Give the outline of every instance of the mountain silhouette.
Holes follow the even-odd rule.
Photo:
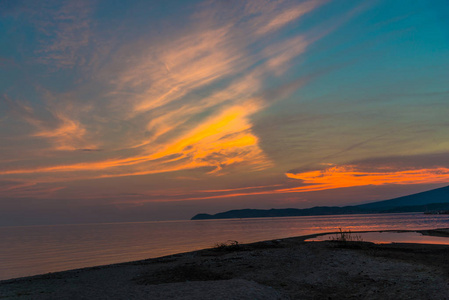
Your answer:
[[[319,206],[303,209],[290,208],[280,209],[248,209],[232,210],[211,215],[212,214],[201,213],[194,216],[191,220],[217,219],[240,218],[278,217],[299,216],[327,215],[348,214],[390,213],[419,212],[449,210],[449,186],[440,188],[401,197],[359,205],[338,207],[339,206]]]

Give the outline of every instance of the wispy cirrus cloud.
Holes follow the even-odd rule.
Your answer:
[[[142,60],[118,78],[118,86],[127,89],[131,87],[142,90],[137,97],[133,99],[133,110],[137,113],[145,112],[178,100],[193,90],[207,85],[226,76],[241,70],[243,66],[237,66],[242,57],[240,52],[244,50],[229,42],[230,27],[225,25],[219,28],[196,32],[159,46],[153,50],[150,46],[147,57],[143,55]]]
[[[255,166],[259,168],[266,167],[269,162],[257,144],[257,137],[250,132],[251,126],[247,118],[258,106],[257,101],[250,105],[243,105],[239,107],[234,106],[213,117],[189,131],[184,135],[158,147],[145,155],[139,155],[118,159],[112,159],[87,163],[81,163],[25,169],[6,170],[0,171],[0,175],[10,175],[47,173],[87,172],[92,174],[84,174],[85,178],[97,178],[151,174],[203,167],[210,167],[216,172],[230,165],[238,165]],[[75,174],[71,177],[79,178],[80,174]],[[103,171],[110,170],[106,175]],[[54,132],[49,132],[51,138]],[[103,174],[97,174],[100,170]]]
[[[44,139],[48,141],[51,146],[49,150],[55,151],[64,150],[90,149],[96,147],[93,143],[89,143],[86,138],[87,133],[86,129],[77,116],[79,108],[74,109],[74,104],[69,101],[60,100],[55,104],[50,104],[45,110],[45,116],[41,116],[33,107],[20,101],[14,101],[5,94],[3,98],[6,102],[10,110],[10,113],[29,124],[31,128],[30,136]]]
[[[62,186],[43,186],[38,184],[38,183],[20,180],[18,181],[0,181],[0,192],[3,197],[8,198],[25,198],[29,197],[36,198],[44,198],[48,197],[52,195],[56,192],[65,188]]]
[[[125,44],[109,45],[105,51],[116,51],[109,55],[90,57],[86,47],[96,39],[89,16],[94,7],[88,6],[75,13],[63,12],[68,6],[63,5],[55,13],[53,21],[60,24],[47,32],[47,44],[39,50],[43,62],[64,69],[89,63],[92,68],[86,76],[95,81],[87,84],[82,79],[80,88],[64,93],[52,92],[38,87],[45,105],[38,109],[25,105],[16,107],[18,114],[30,127],[29,137],[46,141],[48,145],[35,153],[57,152],[57,159],[42,155],[30,165],[15,163],[7,164],[0,172],[2,178],[19,179],[28,184],[26,196],[34,191],[40,195],[59,195],[66,192],[60,185],[71,181],[123,177],[198,170],[206,176],[217,176],[240,171],[247,172],[261,171],[271,167],[273,163],[260,146],[260,139],[253,130],[253,116],[294,92],[304,83],[304,78],[289,79],[290,85],[266,88],[267,84],[273,77],[280,77],[290,70],[294,60],[304,54],[317,39],[304,32],[298,35],[281,37],[276,43],[265,43],[266,38],[297,21],[325,2],[318,1],[266,3],[251,1],[242,4],[242,10],[223,11],[206,4],[198,7],[202,10],[194,13],[186,26],[166,37],[130,40]],[[230,189],[222,192],[199,192],[203,200],[259,194],[273,194],[281,186]],[[198,196],[187,191],[171,196],[165,191],[164,201],[171,197],[183,200],[194,199]],[[158,201],[159,196],[149,193],[134,198],[149,197]],[[81,14],[80,24],[73,26],[75,14]],[[95,150],[99,148],[103,151],[73,151],[86,149]],[[46,189],[50,183],[55,190]],[[102,87],[92,93],[96,85]],[[88,199],[89,195],[82,195],[83,199]],[[44,31],[47,25],[41,24]]]
[[[279,67],[285,69],[289,61],[303,52],[310,42],[304,35],[288,39],[275,46],[264,45],[261,50],[253,52],[248,49],[252,44],[263,42],[264,36],[269,32],[279,30],[293,21],[298,19],[323,3],[323,1],[307,1],[298,5],[292,4],[280,5],[259,5],[256,13],[250,9],[252,0],[245,5],[244,11],[251,11],[245,14],[240,11],[235,15],[235,11],[220,11],[220,17],[216,20],[210,17],[219,14],[214,8],[206,8],[202,13],[197,13],[190,29],[183,29],[178,37],[156,43],[139,41],[136,45],[139,49],[136,54],[133,47],[129,45],[125,46],[119,62],[121,71],[111,78],[111,83],[116,87],[113,93],[119,96],[116,101],[125,102],[127,111],[131,107],[131,116],[147,112],[180,100],[184,96],[201,89],[209,88],[211,84],[219,82],[232,76],[243,77],[249,72],[248,68],[265,61],[265,73],[268,67],[273,71],[280,73]],[[278,15],[289,13],[288,22],[274,22]],[[271,29],[259,34],[253,34],[264,25],[268,24]],[[262,78],[257,78],[260,85]],[[123,61],[130,62],[123,65]]]
[[[48,180],[60,181],[61,177],[50,175],[56,173],[66,173],[64,180],[84,178],[98,178],[150,174],[198,168],[206,168],[209,173],[221,174],[231,167],[243,166],[256,170],[268,168],[272,164],[259,145],[259,139],[252,130],[251,116],[265,108],[272,99],[263,99],[263,84],[272,76],[279,76],[287,70],[292,59],[302,54],[311,42],[303,35],[285,39],[275,46],[265,45],[259,50],[251,52],[248,48],[255,43],[262,43],[265,35],[281,29],[323,3],[319,1],[307,1],[301,4],[289,3],[258,5],[256,14],[249,1],[238,14],[220,11],[221,18],[210,18],[217,13],[216,8],[206,7],[192,17],[192,24],[170,39],[164,39],[157,43],[137,41],[122,47],[116,59],[108,63],[100,71],[103,75],[97,78],[106,78],[111,88],[104,97],[109,101],[91,102],[88,110],[74,109],[79,104],[72,96],[71,101],[49,101],[48,109],[53,119],[52,126],[36,117],[34,111],[23,109],[27,122],[35,127],[33,136],[46,139],[53,143],[53,150],[97,149],[98,144],[110,145],[112,141],[103,139],[113,135],[105,119],[112,115],[122,121],[132,123],[142,135],[120,131],[116,140],[120,142],[121,148],[106,148],[102,155],[106,158],[90,162],[77,162],[69,164],[5,170],[2,175],[40,174]],[[60,21],[71,23],[74,16],[58,11],[55,18]],[[104,116],[100,122],[81,117],[86,112]],[[89,13],[89,9],[83,8],[83,16]],[[58,44],[49,48],[62,49]],[[66,38],[57,38],[63,43]],[[67,28],[61,32],[71,32]]]
[[[56,114],[55,116],[58,121],[57,127],[53,128],[43,128],[34,134],[35,137],[40,137],[48,139],[52,141],[55,146],[54,150],[73,150],[80,149],[79,141],[82,141],[86,133],[86,131],[78,121],[71,119],[64,115]]]
[[[279,30],[279,29],[296,20],[300,17],[316,8],[316,7],[321,5],[326,1],[321,1],[307,1],[296,5],[291,7],[287,7],[281,10],[276,14],[272,15],[268,18],[263,21],[261,25],[257,30],[256,33],[262,35]]]

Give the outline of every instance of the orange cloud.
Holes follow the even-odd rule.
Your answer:
[[[356,166],[336,166],[328,168],[324,170],[320,170],[305,172],[295,174],[286,172],[286,176],[289,178],[302,180],[304,184],[309,184],[306,186],[289,189],[295,191],[315,191],[339,188],[372,185],[401,184],[425,184],[444,183],[449,182],[449,169],[443,167],[431,169],[418,169],[382,172],[383,171],[374,172],[358,171]]]
[[[261,105],[253,100],[244,105],[233,106],[206,121],[157,152],[150,158],[157,159],[176,154],[182,154],[183,158],[187,157],[200,166],[215,166],[218,170],[224,165],[229,165],[234,163],[247,161],[256,164],[267,164],[261,149],[258,146],[258,138],[250,132],[251,126],[247,117],[259,109]]]
[[[394,184],[428,184],[445,183],[449,182],[449,168],[439,167],[441,168],[383,172],[369,172],[357,171],[355,166],[337,166],[322,170],[318,170],[294,174],[290,173],[285,174],[289,178],[302,180],[303,186],[288,188],[279,188],[271,189],[272,186],[248,188],[254,190],[248,191],[244,188],[212,191],[203,191],[213,193],[222,192],[224,194],[217,194],[194,197],[188,197],[175,200],[198,200],[227,198],[251,196],[310,192],[341,188],[346,188],[358,186]],[[262,190],[256,190],[259,188],[269,188]]]
[[[86,141],[87,130],[79,119],[79,115],[87,111],[86,107],[79,105],[75,106],[71,101],[70,97],[64,94],[56,96],[47,91],[44,91],[44,98],[48,104],[45,110],[48,115],[45,117],[39,116],[39,113],[35,111],[32,106],[21,103],[21,101],[14,101],[5,96],[4,98],[10,106],[14,114],[27,123],[32,126],[32,132],[28,135],[35,137],[46,139],[51,146],[48,150],[73,150],[85,148],[93,148],[97,147],[93,143]],[[63,98],[62,101],[59,97]]]
[[[46,167],[0,171],[1,175],[52,173],[90,172],[103,171],[102,174],[85,174],[84,178],[99,178],[160,173],[203,167],[213,167],[215,172],[227,166],[236,164],[253,165],[256,169],[270,166],[269,162],[258,145],[258,138],[251,131],[251,124],[247,118],[261,107],[257,101],[250,101],[239,106],[232,106],[217,115],[210,118],[185,134],[156,147],[146,154],[126,158],[105,160],[97,162],[79,163]],[[77,178],[81,175],[67,175],[66,179]],[[54,178],[56,182],[61,178]],[[103,172],[109,170],[107,174]]]
[[[245,187],[237,188],[226,189],[210,190],[201,190],[197,192],[202,193],[215,193],[226,192],[230,192],[242,190],[247,190],[258,189],[269,188],[273,187],[280,186],[280,184],[274,184],[276,185],[258,186]]]
[[[34,134],[34,136],[46,138],[52,141],[55,146],[54,150],[74,150],[83,147],[89,148],[93,146],[85,146],[83,143],[83,139],[86,133],[86,131],[79,121],[70,118],[62,114],[55,114],[55,115],[61,123],[55,128],[50,129],[46,128],[42,128],[41,130]]]

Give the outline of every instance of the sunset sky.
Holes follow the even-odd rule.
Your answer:
[[[323,205],[347,205],[387,199],[449,185],[449,4],[447,0],[352,0],[268,1],[264,0],[168,1],[0,1],[0,225],[16,225],[188,219],[197,213],[215,213],[231,209],[254,208],[302,208]]]

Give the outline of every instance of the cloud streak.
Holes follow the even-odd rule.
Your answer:
[[[8,170],[0,171],[0,175],[5,175],[74,172],[92,172],[144,164],[146,171],[142,171],[142,167],[137,168],[134,174],[139,175],[150,174],[203,167],[212,167],[216,172],[231,165],[255,165],[259,168],[266,167],[269,162],[257,144],[257,137],[250,132],[251,126],[247,118],[258,108],[258,103],[253,103],[237,107],[233,106],[194,128],[182,136],[158,148],[146,155],[88,163],[80,163],[37,168]],[[113,170],[111,174],[93,175],[99,178],[134,175],[128,169]],[[48,133],[49,137],[65,135],[65,131],[61,133],[57,131]],[[93,176],[87,174],[88,178]]]
[[[288,7],[281,11],[277,14],[266,20],[261,25],[256,32],[257,34],[262,35],[273,32],[277,30],[296,20],[302,16],[316,8],[317,6],[321,5],[326,1],[307,1],[292,7]]]
[[[290,179],[297,180],[300,186],[292,186],[295,182],[273,185],[244,188],[217,190],[205,190],[200,192],[210,195],[198,196],[183,196],[180,193],[177,198],[170,199],[170,197],[159,201],[199,200],[257,196],[266,195],[278,195],[296,193],[313,192],[345,188],[364,186],[400,185],[443,184],[449,182],[449,168],[444,167],[398,170],[393,168],[383,167],[378,170],[362,170],[362,166],[350,165],[344,165],[342,166],[332,166],[323,170],[318,170],[295,173],[285,173],[286,177]]]
[[[303,184],[309,185],[292,189],[298,191],[315,191],[340,188],[374,185],[378,185],[399,184],[403,185],[418,184],[428,184],[445,183],[449,182],[449,168],[442,167],[429,169],[427,168],[423,169],[395,170],[389,170],[385,168],[378,170],[363,171],[354,165],[349,165],[345,166],[333,166],[324,170],[320,170],[297,173],[285,173],[288,178],[301,180]]]
[[[32,127],[30,135],[32,137],[42,138],[46,140],[52,145],[51,150],[56,151],[76,150],[82,148],[95,148],[96,146],[92,143],[87,141],[86,136],[88,133],[85,127],[78,118],[80,108],[74,109],[74,104],[69,101],[61,99],[56,99],[59,101],[56,105],[52,104],[55,102],[54,96],[50,96],[50,94],[46,93],[48,99],[52,99],[49,103],[45,110],[45,117],[40,117],[34,108],[19,101],[15,101],[11,99],[6,95],[3,96],[9,107],[11,113],[27,123]]]

